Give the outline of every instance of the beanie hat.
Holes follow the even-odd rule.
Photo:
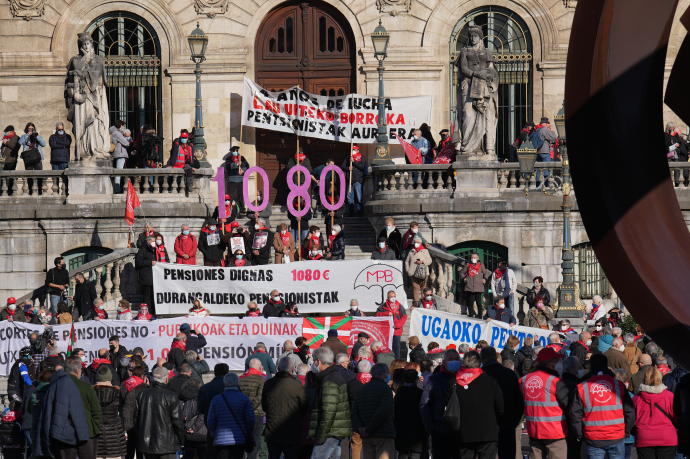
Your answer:
[[[328,337],[337,337],[338,335],[338,331],[335,329],[329,329],[328,333]]]
[[[190,331],[191,329],[190,325],[187,323],[183,323],[182,325],[181,323],[180,330],[181,332],[186,333]]]
[[[110,382],[112,379],[112,373],[109,367],[104,365],[98,367],[98,369],[96,373],[96,382]]]
[[[613,337],[612,335],[603,335],[599,337],[598,344],[598,350],[603,353],[610,349],[612,347]]]

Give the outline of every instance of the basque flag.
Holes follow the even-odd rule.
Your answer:
[[[303,325],[302,334],[307,340],[307,344],[310,348],[313,344],[319,346],[327,339],[329,329],[336,329],[338,332],[338,338],[346,345],[348,345],[352,327],[352,317],[340,316],[332,317],[307,317],[303,319]]]

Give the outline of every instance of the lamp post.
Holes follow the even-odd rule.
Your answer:
[[[378,92],[378,128],[376,154],[373,162],[376,164],[388,164],[392,163],[389,152],[387,128],[385,114],[384,78],[383,80],[384,69],[383,62],[387,56],[387,50],[390,38],[390,35],[382,24],[380,19],[379,23],[372,33],[372,41],[374,49],[374,55],[378,62],[377,68],[379,85]]]
[[[208,36],[202,31],[197,22],[197,26],[187,38],[191,53],[191,60],[196,64],[194,69],[196,84],[195,109],[195,122],[193,130],[193,151],[196,158],[201,162],[203,162],[202,167],[206,167],[206,143],[204,137],[201,86],[201,63],[206,60],[205,54],[208,42]]]
[[[517,152],[520,170],[521,180],[523,185],[525,196],[527,197],[529,193],[529,182],[531,177],[534,172],[537,155],[537,150],[533,145],[528,137],[520,146]]]
[[[563,195],[562,208],[563,239],[562,244],[562,282],[558,289],[558,308],[555,314],[557,318],[577,318],[581,315],[577,308],[574,263],[574,253],[571,246],[570,220],[571,216],[571,205],[570,196],[572,188],[567,151],[567,145],[564,107],[562,107],[553,119],[559,138],[559,148],[562,164]]]

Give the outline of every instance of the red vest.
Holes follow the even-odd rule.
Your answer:
[[[191,148],[188,144],[184,144],[180,143],[179,146],[178,153],[175,164],[174,163],[173,168],[183,168],[186,163],[188,158],[191,157]]]
[[[551,440],[562,439],[566,437],[567,428],[564,414],[558,403],[556,396],[556,387],[560,378],[540,370],[525,375],[520,381],[525,405],[525,419],[529,437],[542,440]]]
[[[594,441],[601,440],[617,440],[625,438],[625,423],[622,399],[625,389],[621,383],[607,375],[597,375],[577,385],[579,396],[583,406],[584,415],[582,420],[583,426],[583,435],[585,439]]]

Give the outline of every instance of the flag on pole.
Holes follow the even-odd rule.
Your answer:
[[[138,196],[134,187],[131,181],[132,180],[128,180],[128,185],[126,199],[125,215],[124,218],[130,227],[134,225],[135,218],[135,214],[134,209],[141,206]]]
[[[307,317],[303,319],[303,325],[302,334],[307,340],[307,345],[310,347],[314,345],[319,346],[323,344],[328,337],[328,331],[335,328],[338,332],[338,339],[342,341],[345,345],[349,345],[349,340],[352,327],[352,317],[340,316],[332,317]]]
[[[408,160],[410,164],[422,164],[422,159],[421,152],[416,148],[402,138],[395,134],[394,135],[399,142],[403,149]]]
[[[66,354],[68,358],[69,357],[70,357],[73,351],[74,345],[76,342],[76,337],[74,323],[73,321],[70,330],[69,341]]]

